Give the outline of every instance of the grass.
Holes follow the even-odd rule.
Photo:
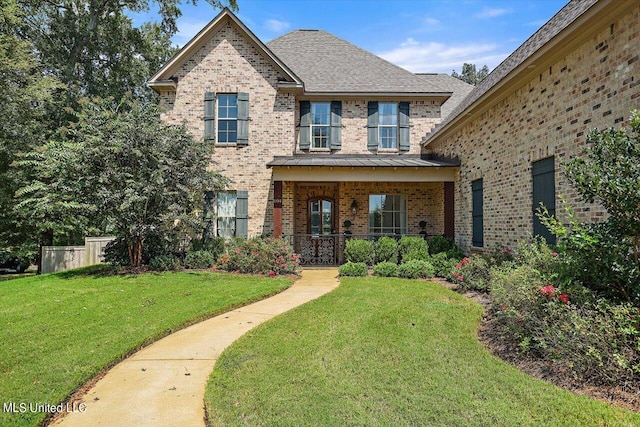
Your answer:
[[[337,290],[261,325],[244,336],[226,350],[218,361],[208,384],[205,400],[209,421],[213,425],[289,426],[306,425],[323,426],[346,425],[546,426],[617,426],[640,425],[640,415],[582,396],[578,396],[531,377],[490,355],[478,341],[476,335],[483,311],[479,305],[443,287],[428,282],[380,278],[344,278]]]
[[[102,369],[119,361],[134,350],[162,336],[196,321],[264,297],[282,290],[292,284],[290,279],[254,277],[203,272],[186,272],[121,276],[102,276],[82,274],[76,271],[12,280],[0,283],[0,402],[26,403],[59,404],[75,389],[97,374]],[[7,413],[3,410],[0,414],[0,425],[32,426],[42,421],[46,414],[38,413]]]

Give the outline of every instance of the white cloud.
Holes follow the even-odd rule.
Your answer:
[[[189,21],[186,19],[179,19],[177,23],[178,28],[178,32],[172,37],[172,41],[176,44],[181,47],[187,43],[201,30],[209,23],[209,21],[197,20],[193,21]]]
[[[475,43],[451,45],[435,42],[420,42],[410,37],[398,47],[389,51],[378,53],[379,56],[412,72],[437,72],[450,74],[453,69],[460,71],[464,63],[471,63],[481,67],[486,64],[491,70],[509,55],[506,53],[499,52],[497,44],[487,43]]]
[[[287,30],[291,26],[289,22],[276,20],[277,19],[269,19],[265,22],[264,27],[267,29],[274,32],[282,32]]]
[[[437,19],[428,17],[424,19],[423,23],[426,25],[432,26],[440,24],[440,21]]]
[[[475,15],[478,18],[491,18],[499,16],[506,14],[510,12],[508,9],[488,8],[486,8],[482,10],[482,11]]]

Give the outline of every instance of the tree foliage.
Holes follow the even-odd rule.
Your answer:
[[[582,281],[592,289],[639,303],[640,295],[640,112],[632,111],[630,132],[624,128],[618,129],[592,130],[587,137],[587,145],[581,155],[564,164],[567,178],[586,202],[600,204],[605,208],[609,216],[604,222],[593,224],[580,224],[569,209],[568,213],[569,223],[565,226],[547,215],[543,221],[559,239],[561,244],[573,255],[574,263],[571,267],[577,279]]]
[[[489,73],[489,69],[486,64],[478,71],[475,64],[463,63],[461,74],[459,74],[453,69],[451,76],[459,79],[467,83],[472,85],[476,85],[486,78]]]
[[[34,253],[36,240],[32,239],[30,226],[10,214],[14,205],[14,192],[29,181],[31,176],[30,169],[22,170],[12,167],[15,160],[43,144],[48,136],[49,122],[48,112],[56,108],[53,97],[55,91],[63,87],[56,79],[43,73],[43,66],[33,53],[30,44],[19,37],[19,29],[23,22],[24,16],[16,0],[0,0],[0,74],[3,79],[3,87],[0,93],[0,116],[3,120],[0,124],[0,213],[0,246],[10,247],[21,246],[26,242],[31,244],[24,251]]]
[[[201,140],[195,140],[184,126],[169,126],[162,123],[157,106],[129,98],[117,103],[110,99],[83,100],[76,122],[61,140],[48,143],[42,152],[27,160],[37,171],[40,178],[19,190],[20,202],[17,206],[22,214],[36,215],[43,229],[51,228],[58,233],[86,232],[93,227],[123,237],[127,245],[130,264],[138,267],[142,261],[143,246],[148,238],[159,235],[174,242],[185,235],[202,229],[198,214],[205,189],[218,188],[225,183],[220,176],[207,170],[210,160],[210,146]]]

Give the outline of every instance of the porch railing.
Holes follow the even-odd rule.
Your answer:
[[[364,239],[374,241],[383,236],[387,236],[400,239],[402,235],[376,234],[332,234],[328,235],[306,234],[296,234],[284,236],[291,243],[295,252],[300,255],[300,263],[304,266],[335,266],[345,263],[344,252],[346,241],[350,239]],[[427,239],[430,237],[424,234],[412,235],[407,234],[407,236],[417,236]]]

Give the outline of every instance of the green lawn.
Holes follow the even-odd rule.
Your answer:
[[[0,283],[0,401],[3,405],[8,402],[23,403],[41,403],[55,405],[64,400],[72,391],[97,374],[101,369],[118,361],[137,348],[186,325],[283,290],[291,284],[291,280],[196,272],[181,272],[124,276],[91,276],[74,273],[63,273],[11,280]],[[45,416],[40,413],[9,414],[3,410],[0,414],[0,426],[17,425],[30,426],[38,424]]]
[[[225,351],[217,363],[208,385],[205,401],[210,424],[265,426],[409,425],[442,426],[623,426],[640,425],[640,415],[585,397],[579,397],[548,383],[534,379],[490,355],[477,340],[476,333],[482,314],[481,306],[464,297],[435,284],[419,281],[379,278],[345,278],[337,290],[261,325],[244,336]]]

